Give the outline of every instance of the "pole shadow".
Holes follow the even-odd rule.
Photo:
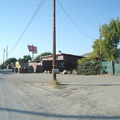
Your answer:
[[[120,116],[106,116],[92,115],[70,115],[56,114],[50,113],[40,112],[28,111],[16,109],[13,109],[0,107],[0,111],[12,112],[16,113],[25,114],[38,116],[47,117],[57,118],[70,119],[97,119],[95,120],[100,119],[107,119],[112,120],[115,119],[113,120],[120,119]]]

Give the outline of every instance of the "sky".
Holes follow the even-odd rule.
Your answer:
[[[8,58],[12,58],[14,57],[17,59],[21,58],[25,55],[32,55],[32,53],[28,51],[27,45],[32,45],[37,46],[37,54],[34,55],[35,57],[40,54],[46,52],[52,52],[52,40],[53,42],[52,33],[52,0],[45,0],[45,1],[38,12],[26,31],[24,32],[25,29],[32,17],[41,1],[42,0],[0,0],[0,63],[1,63],[6,60],[6,46],[8,46]],[[109,24],[110,19],[115,19],[120,18],[120,0],[56,0],[56,54],[60,51],[67,54],[82,55],[86,53],[91,52],[93,51],[92,46],[95,40],[99,38],[99,23],[102,27],[103,24]],[[5,48],[5,52],[4,54],[4,50]]]

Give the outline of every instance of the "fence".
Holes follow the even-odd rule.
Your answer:
[[[119,75],[120,75],[120,63],[118,62],[109,61],[105,61],[103,62],[102,63],[103,68],[108,74]]]

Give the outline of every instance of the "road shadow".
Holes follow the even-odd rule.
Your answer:
[[[38,116],[47,117],[57,118],[70,119],[97,119],[95,120],[100,119],[109,119],[114,120],[112,119],[116,120],[114,119],[120,119],[120,116],[106,116],[92,115],[70,115],[56,114],[50,113],[40,112],[28,111],[16,109],[13,109],[0,107],[0,111],[12,112],[16,113],[25,114]]]
[[[62,86],[120,86],[120,84],[59,84]]]

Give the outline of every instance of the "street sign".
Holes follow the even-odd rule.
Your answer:
[[[52,72],[55,73],[59,73],[59,69],[53,69]]]

